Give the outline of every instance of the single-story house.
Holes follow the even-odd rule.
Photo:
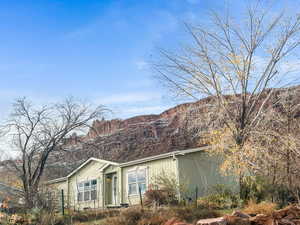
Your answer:
[[[77,209],[114,207],[126,204],[133,205],[140,203],[140,191],[143,195],[151,186],[160,175],[167,176],[171,179],[175,179],[179,185],[185,184],[190,193],[190,197],[194,198],[194,194],[197,187],[198,196],[204,195],[210,185],[221,184],[226,184],[236,188],[237,186],[234,178],[221,175],[219,172],[219,166],[222,160],[217,157],[213,157],[207,153],[208,147],[197,148],[170,152],[123,163],[119,163],[95,158],[90,158],[75,170],[65,177],[53,180],[47,182],[47,186],[59,191],[63,190],[65,194],[65,202],[69,207],[73,207]]]

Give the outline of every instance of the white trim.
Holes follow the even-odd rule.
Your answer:
[[[94,158],[92,158],[94,157],[90,158],[85,162],[79,166],[79,167],[74,170],[68,175],[67,174],[67,178],[71,177],[73,175],[82,168],[86,165],[92,161],[102,162],[113,165],[119,165],[118,163],[105,160]]]
[[[142,163],[156,160],[166,158],[172,157],[178,155],[184,155],[190,153],[198,152],[199,151],[203,151],[210,148],[210,146],[204,146],[206,147],[196,148],[192,149],[175,151],[162,154],[153,156],[140,159],[131,161],[124,163],[119,164],[120,167],[125,167],[134,165]]]
[[[136,166],[132,168],[128,170],[127,169],[127,173],[128,173],[142,169],[146,169],[149,167],[147,166]]]
[[[112,183],[111,187],[112,191],[111,189],[112,193],[111,191],[112,197],[111,195],[112,199],[112,205],[119,205],[117,204],[118,198],[118,177],[117,173],[113,174],[112,175]],[[114,183],[116,178],[117,182],[115,183]],[[115,194],[114,192],[115,190]]]
[[[128,178],[129,174],[134,173],[135,173],[136,177],[136,182],[133,182],[136,184],[136,188],[139,188],[138,187],[138,181],[137,172],[140,170],[145,170],[145,191],[147,191],[149,183],[148,185],[148,168],[147,166],[143,166],[141,167],[136,167],[133,169],[127,171],[126,174],[126,193],[128,198],[134,196],[138,196],[139,194],[139,193],[138,189],[136,189],[137,193],[133,194],[129,194],[129,185]],[[142,195],[144,194],[143,192]]]
[[[98,191],[99,193],[100,189],[98,189],[98,183],[100,182],[98,178],[94,178],[92,179],[86,180],[82,180],[80,183],[79,181],[76,194],[77,201],[78,203],[82,203],[91,202],[99,200],[99,196]],[[92,191],[96,191],[96,199],[92,199]],[[82,201],[79,201],[78,198],[78,194],[81,193],[82,193]],[[87,200],[85,200],[85,193],[88,192],[89,194],[89,199]],[[85,190],[85,183],[89,183],[89,189],[87,190]],[[95,186],[93,190],[92,188],[92,181],[96,181],[96,185]],[[82,184],[82,186],[80,190],[79,185]]]
[[[68,177],[63,177],[59,178],[51,180],[45,182],[45,184],[51,184],[58,183],[63,181],[67,181]]]
[[[103,171],[107,168],[112,164],[105,164],[100,168],[100,172],[105,172]]]

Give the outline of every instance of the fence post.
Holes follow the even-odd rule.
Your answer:
[[[198,206],[198,201],[197,203],[198,195],[198,186],[196,186],[195,193],[195,203],[196,209]]]
[[[65,215],[64,206],[64,191],[62,188],[61,193],[61,209],[62,215]]]
[[[139,185],[138,184],[138,189],[139,193],[140,203],[143,210],[143,202],[142,198],[141,189]]]

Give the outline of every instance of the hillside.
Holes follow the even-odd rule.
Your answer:
[[[123,120],[119,119],[107,120],[101,120],[94,121],[93,125],[86,136],[78,136],[74,134],[65,142],[64,151],[57,152],[53,154],[49,163],[51,166],[51,175],[62,176],[90,157],[94,157],[119,162],[123,162],[172,151],[196,147],[205,144],[197,144],[195,140],[188,130],[189,124],[192,120],[185,119],[195,116],[201,116],[201,114],[209,102],[208,98],[197,102],[181,104],[173,108],[169,109],[158,115],[143,115],[130,118]]]
[[[211,110],[211,98],[206,98],[196,102],[182,104],[167,110],[158,115],[146,115],[138,116],[123,120],[119,119],[95,121],[86,136],[78,136],[75,134],[66,140],[62,150],[58,151],[52,155],[48,165],[51,168],[48,174],[51,178],[64,176],[81,163],[90,157],[94,157],[119,162],[124,162],[163,153],[197,147],[205,145],[204,141],[195,137],[192,129],[190,129],[195,122],[195,118],[200,121],[197,128],[203,132],[207,132],[207,116]],[[280,92],[280,88],[274,92],[274,99]]]

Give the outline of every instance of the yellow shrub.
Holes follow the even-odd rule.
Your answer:
[[[246,213],[251,214],[261,214],[270,215],[276,210],[277,206],[277,204],[276,203],[266,202],[257,203],[253,201],[249,201],[246,207],[245,207],[243,211]]]

